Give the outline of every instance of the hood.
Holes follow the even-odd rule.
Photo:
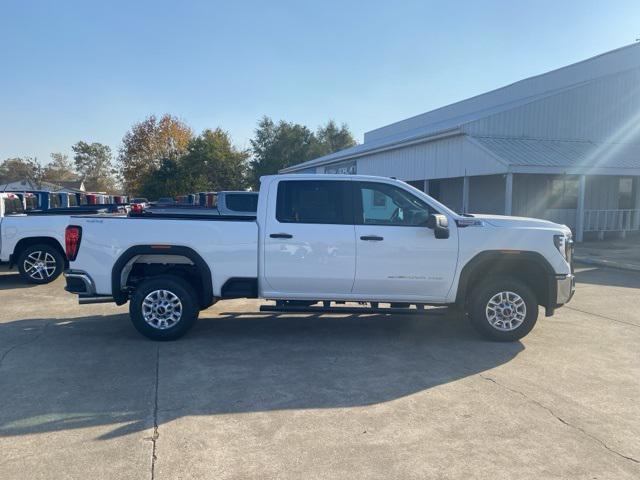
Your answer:
[[[534,218],[510,216],[492,215],[473,214],[473,218],[480,220],[495,227],[528,228],[553,229],[561,230],[566,232],[571,230],[567,226],[555,223],[547,220]]]

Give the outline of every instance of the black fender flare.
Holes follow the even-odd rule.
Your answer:
[[[190,259],[199,271],[202,278],[203,290],[203,297],[201,303],[201,308],[206,308],[214,303],[213,287],[211,271],[208,265],[200,255],[190,247],[169,245],[139,245],[131,247],[124,251],[114,264],[112,268],[111,279],[112,295],[117,305],[123,305],[128,299],[126,293],[122,291],[120,283],[122,270],[129,261],[136,256],[141,255],[176,255],[183,256]]]
[[[488,272],[495,266],[499,267],[520,261],[528,261],[533,262],[540,266],[546,274],[545,284],[547,289],[547,301],[542,305],[546,308],[547,315],[551,315],[556,306],[557,288],[556,275],[554,269],[545,257],[538,252],[522,250],[488,250],[477,254],[463,267],[459,278],[455,302],[456,306],[464,306],[470,286],[470,280],[476,272],[483,269]]]

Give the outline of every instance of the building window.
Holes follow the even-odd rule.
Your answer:
[[[373,193],[373,207],[386,208],[387,204],[387,199],[388,197],[380,191],[378,190],[374,190]]]
[[[577,209],[578,198],[579,182],[577,178],[557,177],[549,179],[548,192],[549,201],[548,206],[549,209]]]
[[[618,209],[633,209],[633,197],[632,195],[633,179],[629,177],[623,177],[619,179],[618,202]]]
[[[354,161],[347,162],[338,164],[325,167],[325,173],[330,174],[357,174],[357,163],[358,162]]]

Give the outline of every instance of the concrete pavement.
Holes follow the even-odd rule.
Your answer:
[[[640,272],[640,236],[636,233],[625,239],[611,239],[600,241],[593,241],[576,244],[575,253],[575,259],[583,263],[597,266],[617,268]]]
[[[258,301],[225,301],[202,313],[198,326],[181,341],[157,344],[140,337],[131,327],[124,308],[107,305],[78,306],[73,297],[62,291],[62,280],[42,287],[24,287],[13,274],[0,274],[0,478],[95,478],[216,479],[469,478],[505,479],[576,478],[631,479],[640,477],[640,308],[640,274],[587,267],[578,271],[579,287],[573,302],[551,318],[541,316],[535,330],[520,343],[498,344],[483,341],[461,320],[454,317],[269,315],[257,313]]]

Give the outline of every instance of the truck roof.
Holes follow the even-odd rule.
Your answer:
[[[260,177],[260,181],[276,179],[299,179],[303,178],[308,179],[320,179],[347,180],[380,181],[386,182],[390,181],[403,182],[393,177],[388,177],[369,175],[339,174],[328,174],[306,173],[302,174],[298,173],[290,173],[288,174],[269,175]]]

